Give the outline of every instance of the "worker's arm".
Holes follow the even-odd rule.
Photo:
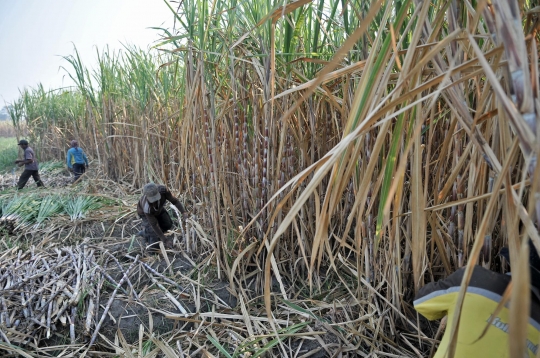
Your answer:
[[[164,197],[179,210],[182,214],[187,215],[187,213],[181,202],[175,197],[172,194],[169,190],[164,187],[160,188],[160,194],[166,196]]]
[[[430,283],[419,289],[414,301],[414,307],[418,312],[430,320],[439,319],[447,315],[448,310],[454,303],[457,294],[458,294],[465,269],[461,268],[445,279]]]
[[[18,166],[22,166],[26,164],[30,164],[34,161],[31,159],[28,160],[24,159],[26,160],[17,160],[16,159],[15,164],[18,164]]]
[[[25,150],[24,154],[25,158],[22,160],[16,160],[15,163],[16,164],[20,167],[24,165],[33,163],[34,159],[32,155],[28,152]]]
[[[145,214],[146,218],[148,221],[153,230],[164,243],[166,240],[166,238],[163,232],[160,227],[157,219],[155,216],[147,214]]]
[[[89,164],[88,163],[88,159],[84,151],[83,150],[82,156],[83,154],[83,158],[86,166],[87,168]]]
[[[68,149],[66,160],[68,168],[71,169],[72,167],[72,153],[71,148],[69,151]]]

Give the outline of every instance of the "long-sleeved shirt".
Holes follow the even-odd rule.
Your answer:
[[[88,166],[88,160],[86,155],[83,150],[79,147],[73,147],[68,150],[66,159],[68,168],[72,168],[74,163],[75,164],[84,164]]]
[[[145,195],[142,196],[138,203],[137,208],[137,212],[140,217],[145,217],[148,221],[155,233],[163,240],[165,237],[158,223],[157,216],[164,210],[164,206],[167,200],[177,208],[182,214],[186,212],[185,208],[183,206],[179,200],[175,197],[172,194],[166,187],[162,185],[158,185],[158,189],[161,197],[157,202],[151,203],[148,202]]]
[[[479,266],[475,266],[464,300],[461,314],[456,351],[455,357],[509,357],[508,331],[509,309],[505,307],[494,317],[489,328],[484,336],[479,339],[501,299],[507,286],[511,280],[511,276],[494,272]],[[450,340],[450,329],[462,280],[466,269],[462,268],[443,280],[428,284],[420,289],[414,301],[414,307],[421,314],[430,320],[439,319],[448,315],[447,328],[434,358],[446,357]],[[531,308],[529,320],[527,340],[528,357],[536,357],[540,336],[540,302],[535,295],[531,293]]]

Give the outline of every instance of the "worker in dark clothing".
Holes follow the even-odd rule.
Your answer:
[[[88,167],[88,159],[86,155],[83,150],[79,146],[77,140],[71,140],[71,147],[67,153],[66,160],[69,171],[73,172],[74,176],[74,182],[77,182],[81,175],[85,173],[85,172]]]
[[[509,307],[503,307],[491,321],[491,325],[484,336],[480,338],[486,326],[501,300],[505,290],[511,280],[511,276],[494,272],[479,266],[475,266],[465,295],[460,318],[455,357],[509,357],[508,329],[509,315]],[[421,314],[430,320],[439,319],[447,315],[447,328],[434,358],[447,356],[450,339],[450,327],[452,326],[454,313],[461,283],[466,269],[462,268],[443,280],[428,284],[420,289],[414,301],[414,307]],[[537,293],[540,288],[540,258],[532,244],[530,250],[531,303],[527,339],[528,357],[537,357],[540,334],[540,300]],[[509,261],[508,249],[504,248],[499,253]]]
[[[172,195],[170,191],[163,185],[157,185],[153,183],[149,183],[144,186],[143,191],[143,195],[139,201],[137,207],[137,212],[142,221],[143,229],[139,234],[147,241],[147,245],[155,247],[162,241],[167,249],[172,249],[172,240],[168,238],[163,234],[173,227],[172,221],[164,206],[167,200],[173,204],[182,214],[184,219],[187,219],[187,213],[180,201]]]
[[[20,140],[18,144],[24,152],[24,160],[16,160],[14,163],[20,167],[24,165],[25,169],[21,175],[17,185],[18,190],[23,189],[30,177],[32,176],[38,187],[44,187],[44,185],[40,178],[38,170],[38,163],[35,157],[35,154],[33,150],[29,145],[28,141],[24,140]]]

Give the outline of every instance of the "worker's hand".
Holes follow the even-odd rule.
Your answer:
[[[89,165],[87,164],[85,167],[85,169],[88,169]]]
[[[73,168],[68,168],[69,171],[73,173]]]
[[[186,220],[188,219],[188,215],[187,212],[184,212],[182,215],[183,219]]]
[[[16,160],[15,162],[14,160],[14,164],[19,164],[20,162],[20,160]]]

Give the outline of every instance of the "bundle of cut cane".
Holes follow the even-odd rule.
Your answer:
[[[10,200],[5,200],[2,204],[2,215],[0,218],[0,226],[9,233],[12,233],[18,226],[32,221],[37,215],[40,207],[41,199],[35,194],[31,194],[29,195],[20,196],[16,195]]]
[[[77,196],[72,198],[67,199],[64,205],[65,212],[69,215],[71,220],[73,221],[84,218],[87,212],[99,209],[102,205],[100,197],[86,196]]]
[[[139,261],[139,257],[125,256],[132,261],[124,266],[110,253],[100,248],[85,245],[76,248],[66,247],[49,252],[36,252],[35,247],[25,252],[12,250],[4,253],[0,261],[0,342],[22,346],[32,344],[37,347],[42,339],[48,339],[56,332],[70,337],[71,343],[87,343],[91,346],[95,343],[99,332],[119,291],[136,301],[141,302],[139,296],[130,279],[131,274],[136,271],[144,273],[163,291],[165,296],[183,313],[187,313],[180,303],[171,293],[178,289],[183,290],[177,283],[161,274],[148,265]],[[121,273],[121,279],[117,281],[109,273],[111,269]],[[166,289],[167,284],[174,289]]]
[[[105,205],[110,205],[111,200],[98,196],[83,195],[69,196],[58,194],[51,194],[43,197],[41,193],[32,193],[27,195],[0,198],[1,217],[0,218],[0,229],[5,230],[8,234],[12,234],[15,229],[30,226],[36,227],[42,224],[46,220],[59,215],[68,215],[72,221],[85,218],[86,214],[100,208]]]
[[[36,219],[37,225],[41,224],[46,220],[52,217],[63,213],[64,207],[64,200],[61,195],[48,195],[47,197],[43,198],[39,207],[39,211]]]

